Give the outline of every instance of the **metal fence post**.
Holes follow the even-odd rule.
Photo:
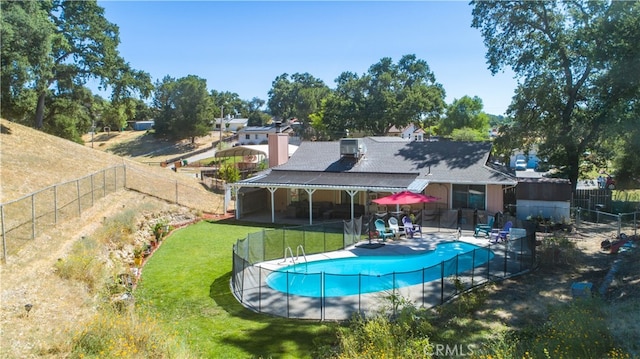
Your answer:
[[[54,196],[54,224],[57,224],[58,220],[57,195],[57,185],[55,185],[53,186]]]
[[[287,314],[287,318],[291,317],[290,316],[289,309],[290,311],[289,304],[289,295],[290,297],[289,288],[289,282],[290,284],[289,276],[289,272],[287,269],[286,274],[286,298]]]
[[[0,204],[0,223],[2,227],[2,233],[3,253],[3,263],[7,264],[6,263],[7,258],[6,239],[5,223],[4,216],[4,206]]]
[[[472,265],[471,272],[472,270],[471,277],[471,287],[475,286],[474,285],[475,269],[475,260],[476,250],[475,248],[472,252]]]
[[[325,310],[326,306],[325,301],[325,293],[326,295],[325,289],[326,281],[325,277],[325,273],[323,270],[320,275],[320,283],[321,289],[320,287],[321,293],[321,304],[320,302],[321,308],[321,321],[325,321]]]
[[[81,205],[81,200],[80,187],[79,180],[76,180],[77,199],[78,201],[78,214],[80,218],[82,212]]]
[[[444,261],[441,261],[441,299],[440,304],[443,304],[444,302],[444,265]]]
[[[622,214],[620,213],[618,213],[618,228],[617,235],[618,233],[618,238],[620,238],[622,223]]]
[[[32,213],[32,239],[35,239],[36,235],[36,218],[35,199],[35,194],[33,194],[31,195]]]
[[[94,197],[94,176],[92,173],[90,177],[91,193],[91,205],[93,208],[95,200]]]
[[[361,303],[362,285],[362,274],[360,273],[358,273],[358,312],[361,312]]]

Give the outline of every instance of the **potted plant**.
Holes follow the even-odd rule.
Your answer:
[[[158,242],[162,240],[164,236],[168,233],[169,226],[165,223],[163,222],[159,222],[155,224],[153,228],[153,232],[155,237]]]
[[[143,257],[143,249],[140,247],[136,247],[133,252],[134,256],[134,264],[136,267],[140,267],[142,265]]]

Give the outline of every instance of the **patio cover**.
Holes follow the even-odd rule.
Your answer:
[[[316,189],[355,190],[366,191],[393,192],[406,190],[408,188],[416,188],[419,192],[425,189],[429,182],[417,179],[415,174],[400,174],[380,173],[376,174],[357,172],[313,172],[272,170],[267,171],[261,175],[233,184],[238,187],[258,187]]]

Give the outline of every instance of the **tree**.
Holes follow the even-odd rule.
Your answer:
[[[364,80],[360,78],[357,74],[350,72],[344,72],[335,80],[337,87],[322,103],[320,111],[314,115],[313,124],[316,131],[321,131],[323,138],[325,135],[327,140],[344,137],[349,130],[360,130],[363,126],[365,113],[364,110],[366,95],[364,88]]]
[[[215,90],[211,90],[211,95],[214,108],[219,109],[215,116],[218,117],[222,112],[225,116],[229,114],[233,117],[238,116],[243,117],[247,117],[249,114],[249,106],[247,102],[242,100],[237,93],[228,92],[228,91],[223,92],[219,92]],[[219,110],[223,107],[223,111]]]
[[[610,69],[602,78],[598,85],[601,90],[601,107],[609,111],[608,118],[611,122],[609,138],[617,138],[616,142],[610,140],[601,142],[602,147],[608,147],[613,142],[614,153],[612,162],[615,169],[617,188],[640,188],[640,161],[636,160],[640,144],[640,46],[640,1],[633,2],[615,2],[611,4],[610,21],[603,23],[603,40],[606,45],[598,48],[598,60],[610,63]]]
[[[477,133],[472,137],[484,140],[488,140],[489,122],[489,116],[482,111],[483,107],[482,100],[477,96],[472,98],[468,96],[464,96],[459,99],[454,99],[453,103],[447,107],[446,115],[442,120],[439,130],[442,135],[451,135],[454,130],[464,128]]]
[[[68,93],[92,78],[100,79],[101,86],[112,88],[112,101],[120,101],[137,93],[143,96],[148,96],[152,88],[149,75],[143,72],[134,70],[119,56],[117,49],[119,42],[117,26],[104,19],[104,9],[97,5],[97,1],[54,1],[12,1],[2,2],[3,21],[2,26],[2,111],[23,122],[33,116],[33,125],[37,128],[56,128],[58,124],[45,125],[44,119],[54,120],[61,117],[47,114],[46,104],[59,96],[65,97]],[[71,121],[74,116],[67,116]]]
[[[403,127],[414,122],[430,122],[439,117],[444,108],[444,90],[441,85],[436,82],[434,75],[425,61],[416,59],[415,55],[404,55],[396,65],[390,58],[384,58],[370,67],[367,73],[361,76],[350,72],[346,72],[340,75],[336,81],[337,86],[333,96],[328,97],[325,104],[323,120],[329,132],[338,133],[350,129],[378,135],[386,134],[392,126]]]
[[[505,66],[511,67],[519,79],[514,99],[508,110],[514,121],[512,126],[501,129],[504,135],[497,139],[528,151],[534,144],[539,144],[539,156],[548,158],[551,164],[566,165],[568,177],[575,188],[579,175],[581,159],[584,153],[604,142],[603,138],[611,135],[612,124],[623,119],[618,112],[614,121],[610,117],[613,113],[607,104],[626,102],[631,98],[622,92],[605,94],[600,84],[609,76],[618,56],[607,42],[607,29],[619,29],[622,24],[615,15],[633,10],[637,14],[637,2],[621,5],[617,2],[587,1],[557,2],[495,2],[473,1],[473,21],[472,26],[481,30],[487,50],[487,58],[490,70],[495,73]],[[623,39],[638,44],[637,34],[624,34]]]
[[[189,76],[176,80],[168,76],[158,83],[153,102],[157,113],[155,124],[156,134],[174,139],[180,139],[191,138],[191,142],[195,143],[195,137],[207,135],[210,131],[210,121],[213,111],[211,98],[207,92],[206,81],[194,75]]]
[[[265,105],[266,101],[256,97],[254,97],[248,104],[249,111],[248,120],[248,126],[261,126],[266,125],[269,120],[270,120],[271,116],[262,111],[261,108]]]
[[[12,120],[25,123],[26,114],[35,112],[38,95],[35,84],[43,83],[41,78],[52,71],[51,64],[50,52],[57,37],[55,25],[49,20],[49,13],[54,5],[49,1],[21,1],[4,1],[0,3],[2,14],[0,32],[2,41],[0,41],[1,79],[1,97],[0,106],[3,116]]]
[[[307,73],[296,73],[291,76],[291,81],[286,73],[277,77],[272,83],[272,87],[269,91],[269,97],[267,105],[271,114],[284,120],[289,120],[296,117],[302,124],[302,138],[308,138],[310,134],[308,132],[310,121],[309,115],[320,110],[322,101],[330,93],[330,89],[326,86],[322,80],[318,79]]]

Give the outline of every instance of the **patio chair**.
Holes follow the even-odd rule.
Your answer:
[[[408,217],[410,216],[404,216],[402,220],[407,237],[412,238],[413,238],[414,234],[419,233],[421,237],[422,236],[421,227],[419,224],[415,224],[411,222],[413,221]]]
[[[384,241],[382,242],[386,241],[386,238],[390,238],[395,236],[395,233],[394,233],[385,226],[385,222],[380,219],[378,219],[374,222],[377,233],[378,231],[378,236]]]
[[[474,237],[477,237],[480,233],[484,233],[485,237],[489,237],[489,235],[493,228],[495,220],[495,216],[488,216],[488,220],[486,224],[477,224],[475,228],[474,235]]]
[[[400,236],[405,234],[404,230],[405,229],[400,227],[397,218],[391,216],[388,220],[388,224],[389,228],[394,234],[396,238],[399,238]]]
[[[497,243],[501,241],[506,241],[509,233],[512,226],[512,222],[508,221],[502,229],[493,229],[490,234],[490,242]]]

